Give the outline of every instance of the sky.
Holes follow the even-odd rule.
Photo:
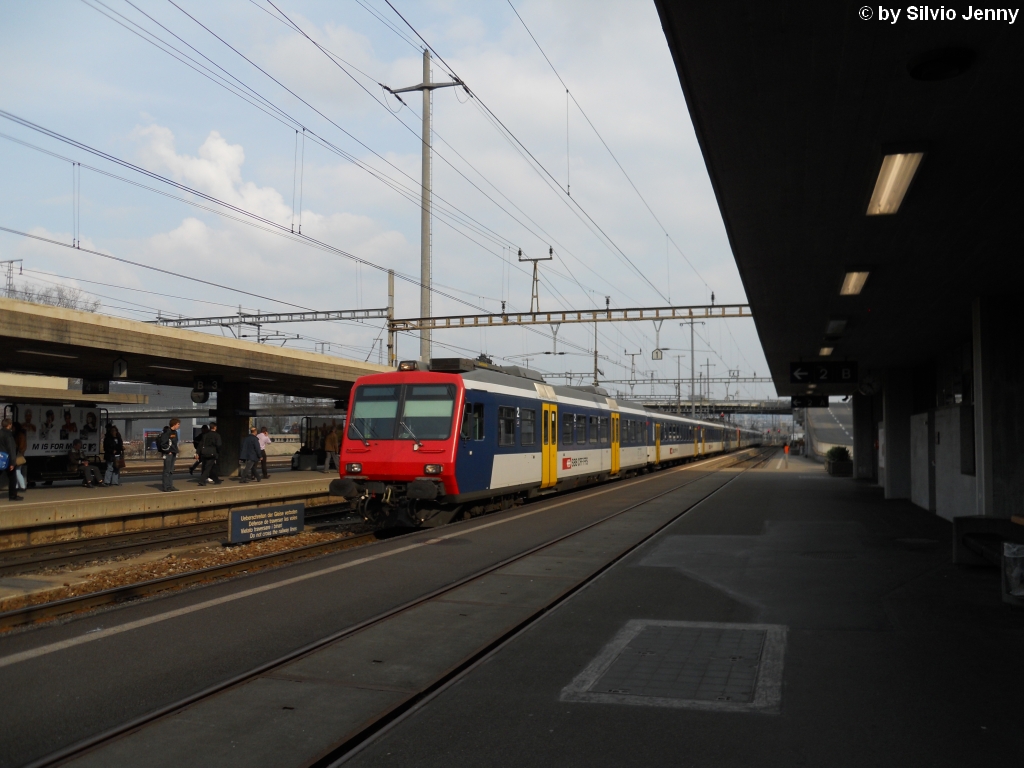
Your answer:
[[[433,93],[433,315],[526,310],[530,307],[531,265],[517,260],[553,254],[540,264],[540,309],[623,307],[705,304],[745,303],[746,299],[655,7],[650,1],[509,1],[412,0],[288,0],[0,0],[0,109],[49,133],[0,116],[0,227],[41,238],[0,231],[0,259],[23,259],[15,284],[40,289],[57,283],[74,286],[100,302],[100,312],[143,320],[161,315],[203,317],[248,310],[277,311],[379,308],[387,305],[387,268],[397,272],[396,317],[418,317],[420,251],[421,95],[404,94],[403,103],[383,90],[421,83],[423,38],[435,52],[431,79],[449,83],[454,72],[469,88],[439,88]],[[576,372],[574,383],[591,383],[594,326],[566,326],[553,338],[549,327],[435,331],[434,357],[490,355],[498,363],[527,365],[543,372]],[[682,397],[688,397],[691,362],[689,329],[643,322],[600,325],[597,345],[603,378],[641,381],[607,387],[628,394],[674,394],[675,386],[642,384],[646,378],[683,379]],[[752,320],[711,321],[697,328],[696,369],[714,376],[768,374]],[[273,326],[293,339],[266,342],[376,362],[385,354],[381,320]],[[712,396],[774,397],[771,384],[713,385]],[[418,338],[400,334],[398,358],[417,358]]]

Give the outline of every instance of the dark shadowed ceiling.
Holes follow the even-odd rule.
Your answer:
[[[816,360],[830,319],[846,319],[846,329],[835,342],[832,359],[858,360],[862,372],[922,363],[970,339],[971,301],[978,295],[999,295],[1020,303],[1024,233],[1021,226],[1024,53],[1024,13],[1013,23],[960,20],[968,5],[958,9],[957,21],[907,21],[906,8],[896,25],[885,22],[859,18],[860,2],[686,2],[656,1],[768,362],[781,395],[807,391],[789,384],[789,361]],[[927,153],[900,210],[895,215],[867,217],[865,212],[884,153],[922,149]],[[962,74],[937,80],[914,79],[910,68],[949,48],[965,49],[976,58]],[[843,275],[851,267],[867,267],[872,273],[860,297],[839,296]]]

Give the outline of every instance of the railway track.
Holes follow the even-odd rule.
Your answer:
[[[733,462],[712,468],[673,486],[521,553],[489,566],[436,590],[296,650],[256,668],[52,754],[31,764],[30,768],[59,765],[137,731],[147,725],[223,692],[233,689],[361,631],[365,630],[555,545],[723,470],[744,465],[744,472],[764,465],[776,452],[776,448],[767,448]],[[296,757],[300,764],[321,767],[340,765],[409,715],[426,704],[552,610],[663,531],[696,506],[716,494],[733,481],[735,476],[672,516],[553,601],[530,615],[423,689],[409,695],[405,701],[366,721],[359,731],[346,737],[321,756]],[[201,572],[159,581],[189,579],[198,580]],[[244,569],[249,560],[230,565],[234,573]],[[274,557],[283,557],[294,553],[277,553]],[[321,545],[305,548],[311,550]]]
[[[87,562],[112,557],[129,555],[159,549],[217,540],[226,534],[226,520],[186,524],[174,527],[115,534],[21,547],[0,552],[0,576],[29,573],[44,568]],[[338,517],[347,511],[347,505],[331,505],[329,509],[320,510],[306,515],[306,521],[316,523],[329,518]]]

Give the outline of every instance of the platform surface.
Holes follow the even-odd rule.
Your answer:
[[[899,766],[949,766],[1015,764],[1020,760],[1019,692],[1024,682],[1020,653],[1024,636],[1024,612],[1001,604],[997,571],[964,569],[951,565],[950,524],[905,502],[883,501],[880,489],[826,475],[821,466],[794,456],[785,470],[774,460],[763,470],[746,473],[526,632],[347,763],[352,766],[446,766],[486,764],[490,766]],[[697,695],[678,656],[694,636],[693,625],[730,625],[734,633],[758,625],[784,628],[778,710],[744,711],[741,674],[734,677],[733,701],[714,700],[716,707],[657,705],[640,699],[687,700]],[[566,692],[632,622],[684,627],[665,648],[650,642],[619,658],[594,680],[598,688],[619,690],[618,701],[573,700]],[[749,653],[736,644],[718,654],[728,664]]]

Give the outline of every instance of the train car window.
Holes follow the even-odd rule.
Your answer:
[[[498,438],[499,445],[515,445],[515,408],[510,407],[500,406],[498,410]]]
[[[366,439],[390,440],[394,438],[398,410],[400,387],[396,386],[361,386],[356,389],[352,418],[348,431],[348,439],[359,441]]]
[[[599,427],[599,442],[606,445],[609,441],[609,417],[605,416],[600,418]]]
[[[575,420],[576,444],[582,444],[586,443],[586,426],[587,418],[585,415],[577,414]]]
[[[465,405],[461,435],[463,439],[471,439],[479,441],[484,439],[484,405],[479,403],[467,403]]]
[[[398,425],[398,439],[445,440],[451,436],[452,421],[455,399],[455,388],[450,385],[407,385],[403,413]]]
[[[562,438],[563,444],[572,444],[574,439],[574,418],[573,414],[565,413],[563,415]]]
[[[525,446],[535,444],[535,439],[536,411],[531,409],[522,409],[520,426],[521,444]]]
[[[547,412],[542,412],[542,445],[549,445],[549,419],[547,416]]]
[[[599,429],[599,421],[597,416],[589,416],[589,443],[598,443]]]

